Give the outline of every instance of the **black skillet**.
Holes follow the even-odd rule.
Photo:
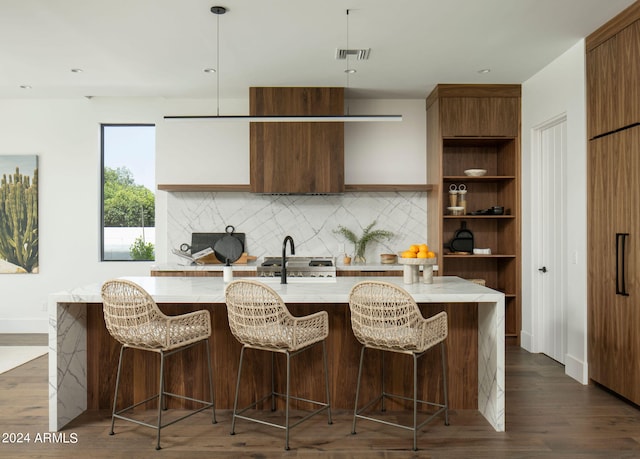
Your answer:
[[[215,256],[222,263],[226,263],[228,259],[231,264],[239,259],[244,251],[244,246],[241,240],[237,237],[233,235],[235,229],[232,225],[228,225],[225,229],[226,235],[216,241],[213,248]]]

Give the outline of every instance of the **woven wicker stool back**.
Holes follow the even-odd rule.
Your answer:
[[[416,303],[408,292],[400,287],[390,283],[378,281],[365,281],[355,285],[352,289],[349,298],[352,327],[355,336],[361,344],[378,349],[397,351],[422,352],[446,339],[448,331],[446,313],[442,312],[428,319],[424,319]]]
[[[229,324],[233,335],[242,343],[258,348],[295,351],[325,339],[328,335],[328,323],[327,314],[316,314],[306,317],[302,320],[292,315],[279,295],[271,287],[259,282],[248,280],[237,280],[228,285],[225,292]]]

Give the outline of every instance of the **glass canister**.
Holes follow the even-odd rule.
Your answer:
[[[466,215],[467,213],[467,205],[466,194],[467,192],[466,185],[462,184],[461,183],[458,187],[458,199],[457,199],[459,208],[460,207],[462,207],[462,215]]]

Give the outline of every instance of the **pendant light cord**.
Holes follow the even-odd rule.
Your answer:
[[[220,100],[219,96],[220,92],[219,90],[220,84],[220,67],[219,63],[220,59],[220,31],[219,22],[220,16],[218,13],[217,18],[217,23],[216,30],[217,34],[216,41],[217,48],[216,53],[216,72],[217,70],[216,87],[217,109],[216,115],[219,116],[220,114]]]
[[[345,93],[349,93],[350,79],[350,65],[349,42],[349,14],[350,10],[348,8],[346,11],[346,42],[347,56],[345,74],[346,72],[346,89]],[[350,113],[350,103],[348,98],[347,101],[347,115],[351,114]]]

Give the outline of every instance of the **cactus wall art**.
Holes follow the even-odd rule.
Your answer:
[[[0,155],[0,273],[38,273],[38,245],[39,241],[38,224],[38,170],[37,155]]]

